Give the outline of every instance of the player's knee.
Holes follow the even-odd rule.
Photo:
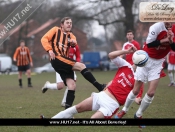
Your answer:
[[[149,97],[153,97],[155,93],[156,92],[147,92],[147,94]]]
[[[133,93],[134,95],[138,95],[139,94],[139,90],[141,89],[133,89]]]
[[[171,73],[173,71],[169,70],[168,69],[168,73]]]
[[[82,112],[82,106],[78,104],[77,106],[76,104],[76,109],[78,113]]]
[[[63,82],[59,82],[58,84],[57,82],[57,89],[59,90],[63,89],[64,85],[64,83]]]
[[[76,86],[76,83],[72,83],[67,85],[69,90],[75,90]]]

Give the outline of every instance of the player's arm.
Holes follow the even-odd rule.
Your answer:
[[[161,25],[156,24],[152,26],[151,26],[149,30],[148,36],[146,40],[147,47],[150,48],[157,47],[163,43],[169,42],[168,38],[160,39],[162,40],[157,40],[157,37],[159,33],[159,26]]]
[[[77,45],[77,41],[75,36],[71,33],[70,36],[71,39],[68,41],[70,41],[70,45],[74,47],[75,46]]]
[[[135,46],[131,46],[131,47],[125,50],[121,50],[110,52],[108,56],[110,59],[113,59],[119,56],[126,54],[133,53],[137,50]]]
[[[76,50],[75,54],[76,58],[77,63],[78,62],[82,61],[81,60],[80,50],[78,45],[75,46]]]
[[[30,54],[29,48],[27,48],[27,53],[29,60],[31,66],[33,66],[33,63],[32,58]]]
[[[167,35],[169,40],[170,46],[173,51],[175,51],[175,41],[174,32],[171,31],[173,30],[168,30],[168,34]]]
[[[49,50],[52,50],[52,47],[50,43],[52,39],[52,38],[56,32],[56,27],[54,27],[48,31],[41,39],[41,41],[42,45],[47,52],[49,52]]]
[[[167,59],[166,57],[167,63],[169,63],[169,57],[170,51],[167,55]]]
[[[17,60],[18,52],[19,54],[19,49],[17,48],[13,56],[13,60],[16,61]]]

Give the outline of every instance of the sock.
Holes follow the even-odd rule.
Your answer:
[[[50,89],[57,90],[57,83],[49,83],[49,85],[48,83],[46,87]]]
[[[102,84],[98,83],[95,78],[90,71],[89,72],[87,68],[86,68],[82,70],[81,73],[85,79],[89,81],[91,83],[100,91],[102,91],[102,89],[103,91]]]
[[[67,87],[64,93],[63,99],[62,100],[62,104],[66,103],[66,99],[68,91],[68,87]]]
[[[28,78],[28,85],[32,84],[31,83],[31,78]]]
[[[19,86],[22,86],[22,79],[19,79]]]
[[[149,97],[147,94],[147,92],[142,100],[141,104],[137,112],[136,111],[136,116],[139,117],[141,117],[143,113],[148,107],[152,101],[154,97]]]
[[[66,109],[72,106],[75,96],[74,93],[75,95],[75,91],[73,90],[68,90],[67,96],[66,99],[65,109]]]
[[[169,78],[171,83],[174,83],[173,75],[172,72],[167,74],[169,75]]]
[[[71,107],[65,110],[60,112],[56,115],[52,117],[52,119],[57,118],[72,118],[74,114],[78,113],[75,106]]]
[[[126,101],[122,110],[126,112],[130,109],[129,108],[134,101],[136,97],[137,96],[133,94],[133,90],[132,92],[131,90],[127,97]]]

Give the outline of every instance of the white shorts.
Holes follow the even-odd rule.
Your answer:
[[[91,95],[93,98],[92,110],[94,111],[98,111],[102,112],[105,117],[110,117],[118,110],[119,106],[118,102],[117,102],[109,96],[103,91],[99,93],[94,93],[94,91]]]
[[[175,64],[170,64],[169,62],[168,66],[168,70],[172,70],[170,71],[175,70]]]
[[[138,67],[136,68],[135,77],[134,75],[135,80],[137,80],[147,83],[145,82],[150,81],[160,78],[161,72],[163,68],[163,63],[165,59],[164,58],[162,59],[157,59],[149,58],[149,59],[145,66],[143,67]]]
[[[63,82],[63,80],[61,78],[60,74],[56,72],[56,83]],[[74,79],[76,82],[77,77],[75,73],[75,70],[74,72]]]

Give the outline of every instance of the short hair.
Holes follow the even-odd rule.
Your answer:
[[[65,17],[61,19],[61,24],[64,24],[65,20],[68,20],[72,18],[69,17]]]
[[[126,34],[127,33],[133,32],[132,33],[134,32],[131,30],[127,30]]]
[[[24,42],[25,44],[25,41],[24,40],[20,40],[20,43]]]

